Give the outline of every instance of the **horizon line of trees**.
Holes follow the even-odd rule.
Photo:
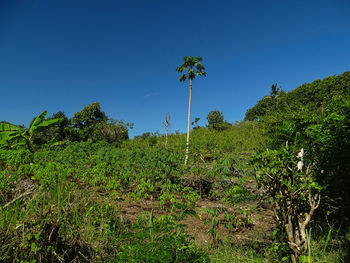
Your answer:
[[[86,106],[80,111],[74,114],[73,118],[68,118],[63,111],[59,111],[50,117],[46,117],[46,111],[40,116],[33,118],[28,129],[23,125],[14,125],[6,121],[1,121],[0,124],[2,124],[0,132],[3,134],[7,133],[13,136],[15,130],[23,131],[22,133],[30,131],[36,121],[40,120],[51,124],[49,125],[43,125],[44,127],[30,134],[31,149],[35,146],[38,148],[41,145],[56,143],[76,142],[87,141],[97,142],[98,141],[105,141],[116,146],[118,146],[124,141],[129,139],[128,129],[133,128],[133,124],[128,123],[108,117],[105,112],[102,112],[99,101]],[[14,141],[9,140],[3,136],[0,136],[0,146],[8,147],[12,146],[9,143]],[[12,127],[11,129],[6,130],[6,127]],[[4,124],[8,125],[5,127]]]

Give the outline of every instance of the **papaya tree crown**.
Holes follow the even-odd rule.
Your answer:
[[[194,77],[199,76],[206,76],[205,68],[201,63],[203,59],[200,57],[185,56],[184,59],[184,63],[180,66],[176,68],[176,72],[177,71],[181,73],[185,71],[185,73],[184,74],[180,76],[179,80],[184,82],[187,78],[191,80],[196,78]]]

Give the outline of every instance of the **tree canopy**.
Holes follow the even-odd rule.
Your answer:
[[[196,78],[196,76],[206,76],[205,68],[201,63],[203,59],[200,57],[185,56],[184,59],[184,63],[180,66],[176,68],[176,72],[177,71],[181,73],[184,71],[187,72],[180,76],[180,81],[184,81],[187,79],[192,80]]]
[[[106,115],[103,111],[101,111],[100,103],[99,102],[95,102],[85,107],[79,112],[75,113],[73,118],[72,119],[72,125],[78,128],[81,128],[90,126],[90,127],[100,122],[107,121],[108,117]]]

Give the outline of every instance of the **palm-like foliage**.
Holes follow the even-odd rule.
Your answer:
[[[11,137],[11,135],[21,130],[22,129],[17,126],[9,123],[1,122],[0,125],[0,146],[6,143]]]
[[[202,61],[202,57],[198,57],[186,56],[184,58],[184,63],[180,66],[176,68],[176,72],[177,71],[181,73],[185,71],[185,73],[181,76],[179,80],[183,82],[187,79],[191,80],[190,81],[189,105],[188,114],[188,119],[187,136],[186,149],[185,166],[188,162],[189,144],[190,120],[191,105],[192,91],[192,80],[197,76],[206,76],[205,68],[204,67],[201,63]]]
[[[204,67],[201,63],[202,61],[202,57],[198,57],[186,56],[184,58],[184,63],[180,66],[176,68],[176,72],[177,71],[181,73],[185,71],[187,72],[180,77],[180,81],[184,81],[187,79],[191,80],[195,79],[196,76],[206,76],[206,72],[204,72],[205,68]]]
[[[45,118],[47,114],[47,111],[45,111],[36,117],[28,129],[23,129],[11,124],[3,123],[0,124],[0,146],[4,146],[9,145],[15,146],[22,145],[26,146],[29,150],[33,151],[33,136],[41,132],[53,125],[57,124],[63,121],[63,118],[59,118],[47,120]]]

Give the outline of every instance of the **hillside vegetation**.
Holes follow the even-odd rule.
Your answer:
[[[332,202],[333,209],[329,210],[328,213],[335,213],[336,217],[341,215],[345,220],[349,220],[350,216],[350,194],[348,190],[350,185],[350,157],[349,153],[350,145],[350,72],[346,72],[341,75],[328,77],[322,80],[317,80],[309,84],[305,84],[287,93],[281,90],[274,96],[266,96],[261,100],[252,108],[247,111],[245,120],[258,120],[266,128],[269,148],[278,149],[287,141],[295,147],[304,148],[315,163],[314,171],[318,181],[323,187],[324,196],[328,198],[328,202]]]
[[[350,262],[350,193],[350,71],[343,74],[305,84],[289,92],[274,88],[252,108],[248,110],[244,121],[231,124],[225,121],[220,111],[209,112],[207,127],[193,127],[190,135],[188,164],[184,165],[186,149],[186,134],[169,134],[167,142],[164,135],[148,133],[129,139],[128,130],[133,125],[108,118],[98,103],[92,103],[69,119],[62,111],[46,118],[46,112],[33,119],[29,129],[6,122],[0,122],[0,262]]]

